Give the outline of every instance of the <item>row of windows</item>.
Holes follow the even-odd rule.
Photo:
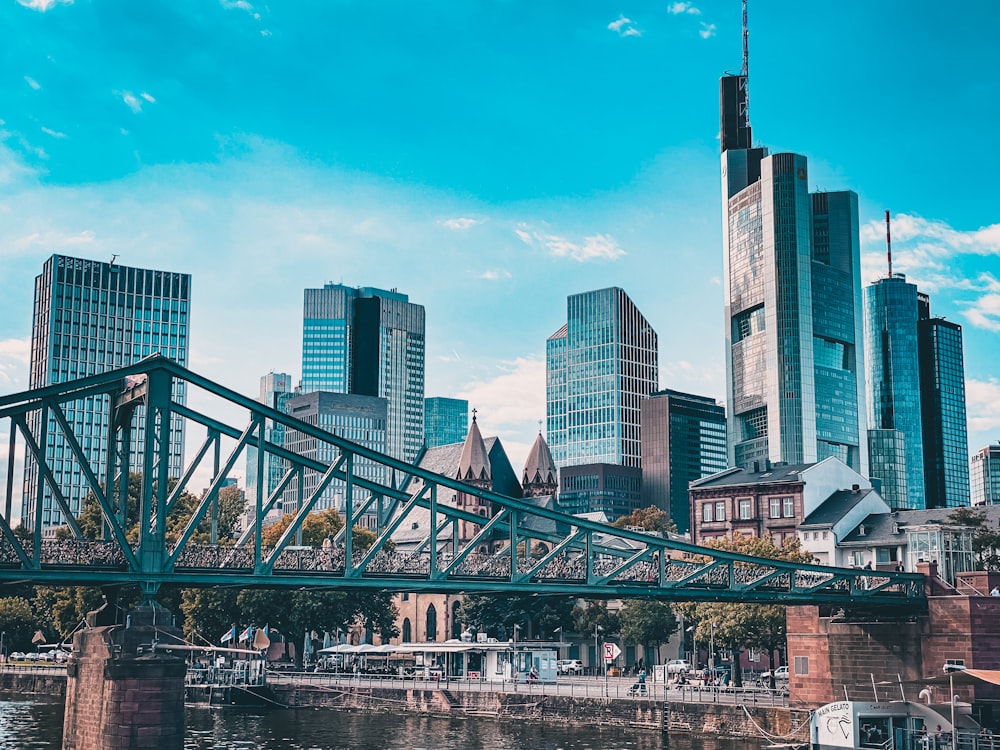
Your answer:
[[[783,497],[769,497],[767,503],[767,511],[769,519],[790,518],[795,518],[795,501],[793,496],[785,496]],[[730,502],[725,499],[702,503],[702,522],[718,522],[727,520],[727,507]],[[750,520],[757,517],[753,498],[737,498],[736,503],[736,512],[735,519],[742,520]]]

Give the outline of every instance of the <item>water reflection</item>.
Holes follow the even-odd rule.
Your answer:
[[[188,707],[184,750],[387,750],[471,750],[479,747],[500,750],[668,750],[756,750],[760,743],[723,740],[711,737],[672,736],[669,741],[658,733],[645,730],[554,725],[531,722],[476,718],[458,719],[362,714],[323,709],[274,710],[261,712]],[[0,701],[0,747],[4,750],[26,750],[61,748],[62,702],[36,700]]]

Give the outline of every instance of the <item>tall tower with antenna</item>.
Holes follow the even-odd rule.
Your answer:
[[[720,80],[720,132],[722,187],[724,276],[726,306],[727,438],[730,465],[761,471],[770,463],[813,463],[833,456],[865,475],[868,461],[865,398],[858,211],[857,197],[853,192],[809,193],[807,157],[792,153],[770,154],[766,148],[754,147],[749,114],[749,59],[747,3],[742,4],[743,61],[739,74],[726,74]]]

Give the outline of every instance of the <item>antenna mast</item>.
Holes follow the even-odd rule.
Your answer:
[[[892,278],[892,263],[891,246],[890,223],[890,214],[889,210],[885,210],[886,236],[888,271],[888,278]]]
[[[749,56],[748,47],[748,25],[747,4],[748,0],[742,0],[742,33],[743,51],[741,73],[744,100],[742,104],[744,120],[748,131],[750,127],[749,106],[748,60]],[[753,145],[748,142],[747,149]]]

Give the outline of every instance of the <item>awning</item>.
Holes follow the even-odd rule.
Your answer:
[[[963,669],[921,680],[913,680],[914,684],[940,685],[973,685],[985,682],[996,685],[1000,685],[1000,670]]]

